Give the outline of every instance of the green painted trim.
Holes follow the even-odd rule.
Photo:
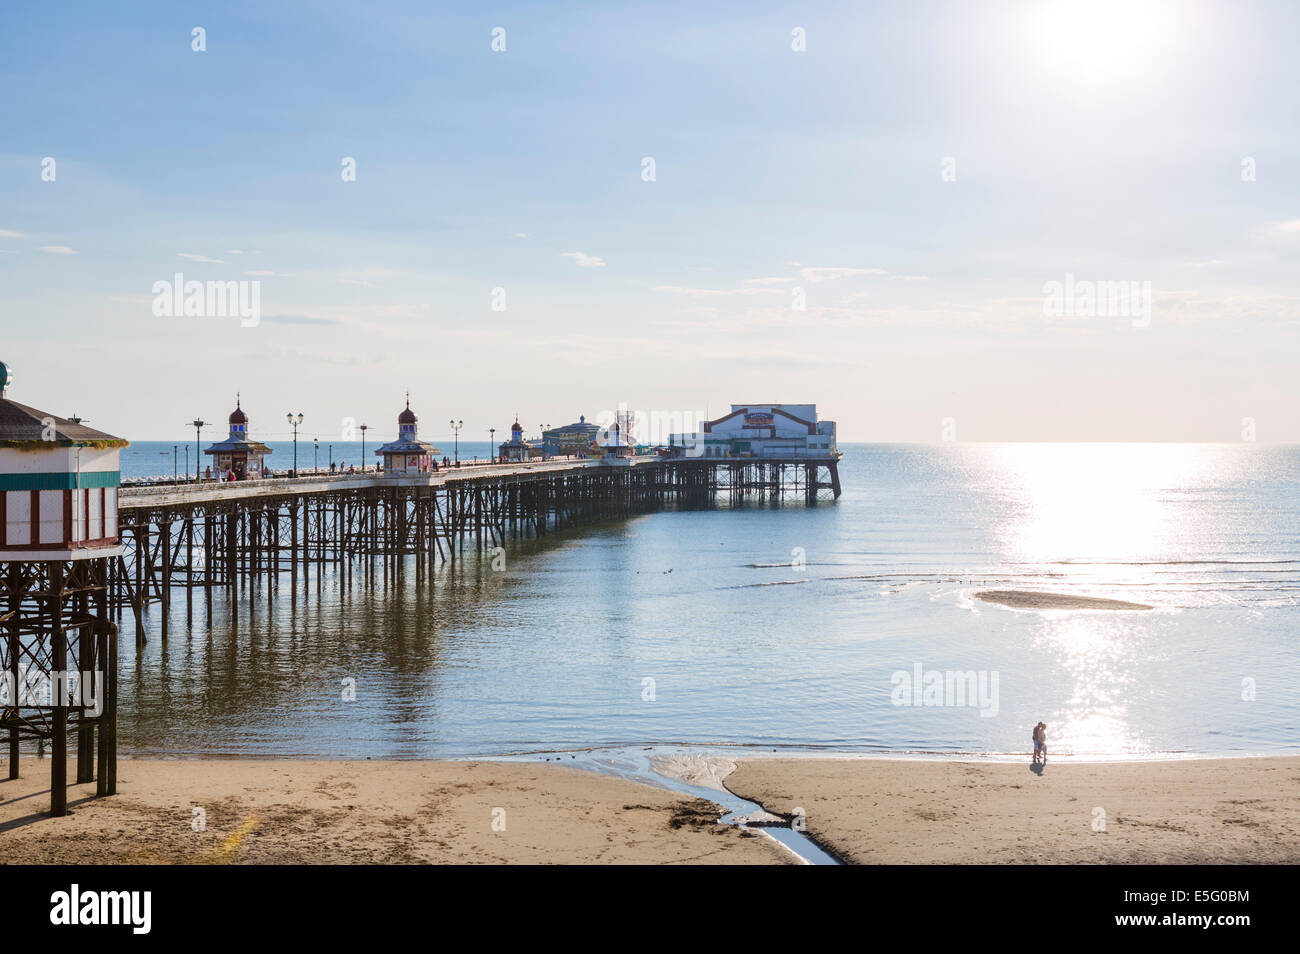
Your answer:
[[[28,452],[35,451],[46,451],[53,447],[89,447],[97,449],[119,449],[131,446],[127,439],[112,438],[100,440],[54,440],[50,441],[40,440],[0,440],[0,448],[11,449]]]
[[[74,472],[60,473],[6,474],[0,474],[0,491],[49,490],[77,489],[78,485],[78,475]],[[118,487],[120,483],[120,471],[83,471],[80,475],[80,488],[91,489],[103,487]]]

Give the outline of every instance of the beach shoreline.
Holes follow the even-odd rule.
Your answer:
[[[1134,760],[1098,762],[1050,760],[1045,766],[999,762],[825,758],[740,760],[724,782],[730,791],[785,819],[800,819],[808,838],[845,864],[1300,864],[1300,756],[1243,756],[1234,758]]]
[[[725,810],[706,797],[672,789],[672,782],[619,777],[588,764],[565,765],[533,759],[443,761],[317,760],[242,758],[122,759],[117,797],[93,799],[94,783],[69,787],[70,817],[48,818],[48,761],[26,760],[22,779],[0,782],[1,860],[7,863],[576,863],[784,864],[799,860],[759,830],[716,823]],[[1300,756],[1098,762],[1052,761],[1039,773],[1026,763],[850,756],[692,756],[686,774],[762,807],[787,825],[798,817],[811,841],[845,863],[994,864],[1123,863],[1294,863],[1300,860]]]

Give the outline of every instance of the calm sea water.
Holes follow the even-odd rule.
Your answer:
[[[150,613],[150,641],[138,655],[124,621],[120,721],[124,750],[135,754],[226,753],[336,757],[446,757],[599,746],[670,743],[863,752],[1009,755],[1027,751],[1032,723],[1047,721],[1052,752],[1092,758],[1300,752],[1300,447],[1251,445],[953,445],[847,445],[840,501],[816,507],[660,513],[564,533],[510,548],[504,573],[476,560],[441,570],[433,583],[344,588],[327,579],[323,596],[214,605],[210,626],[201,609],[187,631],[180,602],[166,644],[157,637],[157,606]],[[981,673],[994,705],[897,705],[896,678],[921,670]],[[1152,612],[1012,610],[973,599],[985,587],[1104,596],[1154,604]],[[356,701],[342,700],[342,680],[356,679]],[[147,462],[148,444],[131,448]]]

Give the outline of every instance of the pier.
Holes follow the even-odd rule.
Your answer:
[[[118,620],[129,611],[134,617],[137,643],[146,640],[145,610],[159,603],[158,635],[166,639],[173,602],[184,601],[187,622],[201,600],[210,613],[212,596],[220,590],[234,596],[259,592],[272,602],[278,595],[307,599],[330,572],[350,583],[355,573],[369,580],[407,575],[430,582],[435,564],[508,546],[511,540],[540,536],[585,523],[650,513],[668,506],[695,508],[777,504],[792,498],[808,505],[840,496],[836,459],[676,459],[653,456],[610,461],[578,459],[502,464],[480,464],[407,475],[386,473],[338,474],[243,481],[122,487],[117,501],[121,550],[109,569],[108,606]]]
[[[267,477],[267,446],[249,436],[249,419],[237,400],[228,437],[205,450],[224,479],[121,484],[119,454],[129,441],[9,399],[10,370],[0,363],[0,672],[5,684],[0,726],[9,744],[9,778],[19,778],[22,742],[50,748],[51,815],[66,815],[69,742],[75,739],[77,783],[96,782],[98,796],[116,793],[118,638],[124,616],[131,613],[137,647],[147,641],[146,613],[156,604],[158,636],[165,640],[181,600],[188,628],[198,608],[210,619],[216,597],[252,608],[254,600],[306,600],[321,594],[326,577],[344,586],[404,580],[432,587],[437,565],[503,554],[511,543],[599,521],[622,519],[663,509],[772,506],[795,500],[809,506],[841,495],[833,422],[817,422],[814,406],[737,406],[690,441],[638,456],[628,430],[617,421],[604,440],[592,442],[581,456],[548,459],[545,445],[516,440],[503,445],[500,461],[438,467],[438,448],[420,438],[409,400],[398,418],[398,438],[378,448],[383,470],[305,475],[294,469],[289,477]]]

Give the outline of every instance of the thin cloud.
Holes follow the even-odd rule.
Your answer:
[[[0,238],[22,238],[24,237],[23,233],[10,230],[0,229]]]
[[[263,316],[261,321],[278,324],[315,325],[327,326],[332,325],[337,325],[341,323],[339,319],[312,315],[289,314]]]
[[[810,282],[818,282],[850,277],[868,275],[888,275],[887,270],[876,268],[825,267],[803,267],[800,272],[801,277]]]
[[[194,253],[178,253],[178,257],[188,260],[200,263],[221,264],[228,264],[224,261]]]
[[[745,279],[744,284],[760,285],[783,284],[792,282],[796,279],[789,277],[766,277],[762,278]]]
[[[577,266],[585,268],[600,267],[605,267],[606,264],[604,260],[595,256],[589,256],[580,251],[561,253],[563,257],[571,258]]]
[[[67,255],[72,255],[77,254],[76,250],[66,246],[40,246],[40,251],[50,254]]]
[[[733,289],[710,289],[668,285],[654,286],[654,291],[672,294],[677,294],[698,297],[717,297],[767,295],[785,295],[784,289],[751,285]]]

